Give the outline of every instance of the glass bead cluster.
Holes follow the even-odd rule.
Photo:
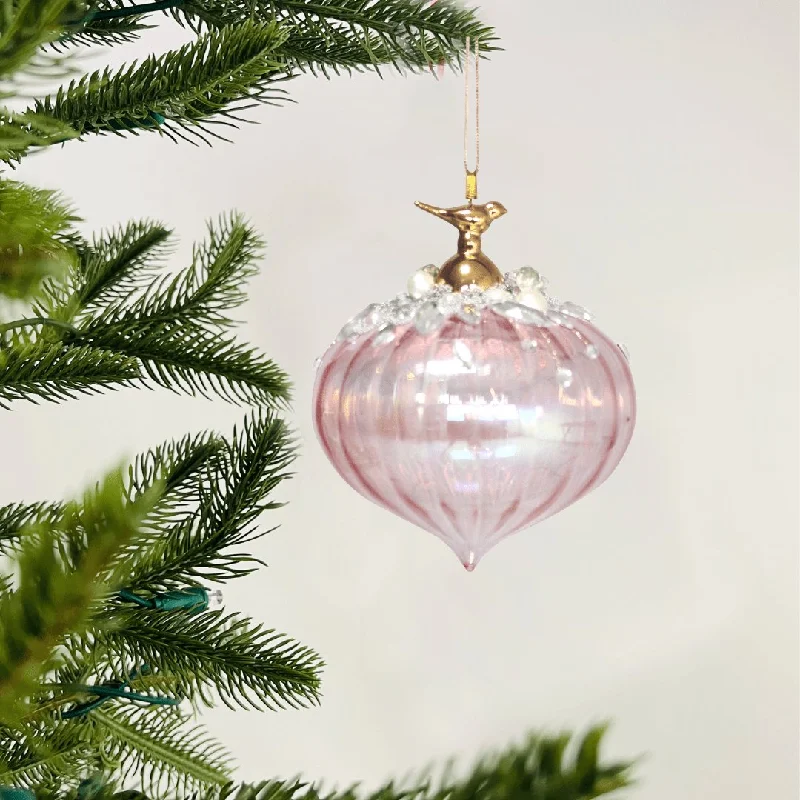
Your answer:
[[[395,337],[397,328],[411,324],[423,335],[435,332],[450,318],[456,317],[470,324],[477,324],[485,310],[524,324],[547,327],[557,325],[572,327],[571,318],[591,320],[593,316],[584,308],[572,302],[560,302],[546,293],[547,281],[533,268],[525,267],[505,275],[503,284],[484,290],[474,285],[465,286],[457,293],[449,286],[435,283],[438,269],[435,265],[428,265],[414,273],[409,280],[408,291],[398,295],[388,302],[371,304],[347,322],[336,338],[337,343],[355,340],[363,335],[377,331],[372,344],[379,346],[391,342]]]

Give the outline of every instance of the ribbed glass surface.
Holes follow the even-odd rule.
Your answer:
[[[470,570],[498,541],[555,513],[602,483],[618,464],[631,438],[635,421],[635,392],[628,364],[621,350],[588,321],[573,319],[566,325],[542,327],[518,323],[487,310],[476,325],[453,317],[434,333],[422,336],[412,324],[397,328],[393,339],[375,331],[331,347],[319,365],[314,395],[315,428],[332,465],[353,488],[369,499],[441,538]]]

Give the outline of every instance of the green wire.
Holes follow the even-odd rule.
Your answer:
[[[135,670],[129,679],[95,686],[81,685],[76,687],[77,692],[92,695],[94,698],[63,712],[60,716],[64,719],[73,719],[85,716],[112,698],[146,703],[152,705],[178,705],[181,701],[173,698],[145,695],[128,690],[129,682],[135,678],[137,674]],[[181,590],[159,593],[149,598],[143,597],[127,589],[120,590],[116,596],[121,600],[149,610],[166,611],[184,609],[191,613],[202,612],[208,608],[209,598],[207,590],[201,587],[188,587]],[[144,664],[139,670],[142,674],[150,669]],[[0,795],[0,800],[15,800],[5,798]]]
[[[85,24],[96,21],[102,21],[140,15],[156,11],[168,10],[183,5],[184,0],[155,0],[155,2],[140,4],[135,4],[131,6],[90,12],[78,24]]]
[[[73,719],[85,716],[112,698],[141,702],[153,705],[178,705],[181,701],[173,698],[145,695],[128,690],[129,682],[135,678],[137,674],[135,670],[129,679],[94,686],[82,685],[75,687],[77,692],[94,696],[94,698],[61,713],[62,719]],[[207,590],[201,587],[188,587],[181,590],[159,593],[149,598],[142,597],[127,589],[120,590],[117,594],[118,599],[149,610],[166,611],[184,609],[191,613],[202,612],[208,608],[209,598]],[[150,670],[147,665],[143,665],[138,672],[143,673]],[[0,800],[16,800],[13,798],[5,798],[0,794]]]
[[[0,787],[0,800],[36,800],[34,793],[29,790],[11,787],[4,787]]]
[[[142,598],[126,589],[118,591],[118,598],[124,601],[133,603],[145,608],[155,608],[154,601]]]
[[[130,680],[134,680],[137,675],[135,670],[128,679],[102,685],[91,686],[79,685],[75,690],[86,694],[95,695],[95,699],[80,704],[69,710],[62,712],[61,717],[65,719],[73,719],[83,717],[100,706],[109,699],[114,698],[143,702],[152,705],[164,706],[169,705],[174,706],[180,703],[178,699],[140,694],[135,692],[127,691]],[[139,674],[145,674],[149,672],[149,668],[146,664],[139,669]],[[7,799],[0,797],[0,800]]]

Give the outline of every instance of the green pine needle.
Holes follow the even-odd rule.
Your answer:
[[[197,537],[193,547],[187,542],[174,536],[174,531],[181,528],[181,524],[197,514],[202,486],[214,480],[220,456],[225,449],[225,441],[213,433],[204,433],[194,436],[188,435],[179,441],[167,443],[141,454],[130,467],[126,487],[127,494],[132,500],[150,491],[153,485],[163,486],[161,497],[144,522],[145,535],[130,553],[124,549],[118,554],[119,561],[127,563],[126,588],[148,595],[157,591],[179,589],[186,585],[193,585],[201,571],[190,572],[181,568],[204,557],[210,559],[206,565],[209,572],[214,566],[214,560],[219,557],[208,543]]]
[[[74,725],[57,724],[42,726],[27,726],[20,731],[15,731],[8,728],[0,728],[0,785],[22,787],[35,787],[41,791],[49,789],[56,792],[72,780],[77,780],[89,762],[94,751],[90,730]]]
[[[285,66],[274,53],[286,37],[277,25],[248,22],[240,26],[205,32],[195,41],[159,57],[152,56],[139,63],[124,66],[115,72],[109,69],[86,76],[59,90],[55,97],[37,101],[33,110],[69,124],[79,133],[137,133],[143,130],[157,130],[170,137],[206,140],[207,135],[224,138],[209,126],[232,126],[241,121],[235,114],[259,103],[275,104],[284,100],[284,92],[275,85],[289,76]]]
[[[562,742],[572,740],[569,735],[557,737],[532,735],[520,745],[480,760],[460,779],[452,778],[452,771],[447,770],[438,781],[426,775],[418,780],[399,783],[391,781],[372,792],[361,792],[356,788],[323,791],[321,787],[300,780],[270,781],[252,785],[232,785],[219,789],[208,790],[201,796],[202,800],[586,800],[616,793],[631,785],[631,764],[604,765],[597,760],[592,761],[591,778],[586,778],[576,759],[571,759],[556,770],[544,763],[543,756],[562,746]],[[602,739],[604,728],[592,728],[584,739]]]
[[[75,260],[73,249],[73,226],[79,220],[66,202],[54,191],[38,189],[16,181],[0,180],[0,295],[16,299],[28,299],[36,296],[41,290],[43,281],[47,278],[54,280],[63,279]],[[5,129],[0,119],[0,142]]]
[[[294,445],[285,422],[268,413],[261,412],[250,416],[228,441],[217,438],[199,437],[159,448],[148,456],[140,457],[135,474],[133,492],[148,491],[152,481],[159,481],[164,488],[161,501],[144,523],[150,533],[137,543],[136,553],[130,556],[127,588],[147,594],[193,584],[224,581],[250,574],[261,562],[248,552],[229,549],[248,543],[274,529],[260,529],[255,523],[262,514],[281,506],[271,498],[274,491],[289,476],[287,469],[294,458]]]
[[[385,65],[417,71],[442,62],[451,67],[458,67],[462,62],[466,38],[480,40],[482,52],[487,53],[498,49],[497,40],[493,30],[479,21],[474,10],[465,8],[459,0],[442,0],[432,5],[426,0],[317,0],[313,3],[294,0],[263,0],[256,5],[266,13],[273,7],[277,19],[290,27],[292,33],[281,50],[295,67],[323,73],[378,68]],[[240,0],[241,7],[249,0]]]
[[[79,342],[134,358],[140,362],[144,376],[154,383],[173,390],[206,396],[216,394],[230,401],[284,407],[289,398],[289,385],[285,373],[254,350],[219,332],[232,325],[226,313],[244,302],[243,283],[256,272],[254,262],[261,255],[263,243],[237,213],[209,225],[207,241],[195,247],[192,265],[175,276],[152,281],[143,294],[130,293],[94,315],[79,315]],[[127,286],[112,281],[108,287],[111,297],[117,297]],[[140,266],[126,261],[123,274],[136,275]]]
[[[261,513],[281,507],[269,498],[276,487],[290,476],[287,469],[295,458],[294,441],[284,421],[262,411],[247,418],[240,430],[234,430],[233,435],[225,450],[215,477],[203,487],[198,525],[205,528],[217,538],[216,547],[249,542],[263,534],[253,527]]]
[[[4,620],[0,633],[0,724],[16,720],[20,708],[35,690],[38,677],[52,665],[52,652],[64,635],[79,629],[88,621],[90,608],[100,592],[96,579],[107,567],[120,546],[137,535],[141,519],[150,504],[152,495],[144,496],[136,504],[126,503],[121,475],[112,473],[96,490],[86,493],[81,504],[72,503],[66,507],[57,529],[42,525],[33,530],[29,537],[24,537],[17,557],[18,579],[15,591],[0,595],[0,619]],[[65,568],[64,555],[69,555],[71,569]]]
[[[43,296],[32,306],[39,316],[69,321],[88,313],[100,313],[122,301],[127,301],[134,294],[157,280],[159,269],[163,268],[165,259],[171,248],[168,242],[171,232],[160,224],[149,221],[134,221],[94,236],[90,242],[79,240],[74,242],[77,257],[69,273],[60,280],[51,280],[45,283]]]
[[[216,395],[229,401],[284,409],[289,401],[290,387],[286,374],[272,361],[223,332],[234,324],[227,314],[244,301],[243,283],[256,272],[255,264],[264,249],[261,240],[239,214],[231,214],[209,224],[207,240],[195,247],[191,265],[176,275],[158,278],[158,270],[169,247],[169,230],[153,222],[133,223],[77,246],[78,262],[64,281],[46,281],[43,296],[33,305],[37,317],[0,325],[0,333],[13,329],[15,335],[5,347],[0,337],[0,407],[13,400],[39,398],[56,401],[134,381],[203,396]]]
[[[184,322],[227,328],[231,323],[223,313],[240,306],[246,299],[244,285],[257,271],[256,264],[263,254],[264,244],[252,227],[245,222],[241,214],[232,213],[223,217],[217,222],[209,222],[207,240],[194,247],[193,259],[189,267],[174,276],[165,276],[159,280],[151,280],[145,292],[131,301],[127,290],[123,301],[113,305],[92,321],[92,327],[115,325],[124,328],[142,323],[162,325]],[[119,257],[119,263],[124,264],[128,274],[135,275],[138,265]],[[119,293],[120,287],[116,284],[115,293]]]
[[[36,55],[41,46],[51,41],[59,35],[64,22],[83,10],[83,4],[74,0],[18,0],[0,4],[0,77],[17,74],[27,66]]]
[[[163,444],[138,456],[129,469],[127,481],[128,496],[133,499],[150,490],[153,485],[160,483],[164,489],[161,498],[148,517],[148,525],[158,528],[195,511],[201,484],[215,473],[217,458],[226,447],[223,439],[210,431],[194,435],[187,435],[180,440]]]
[[[141,786],[148,794],[162,796],[173,794],[189,796],[210,786],[228,785],[231,778],[231,759],[222,746],[210,738],[202,728],[187,726],[189,719],[174,710],[119,709],[106,711],[104,707],[91,713],[92,723],[103,729],[103,744],[106,757],[119,763],[119,778],[123,781],[127,779]]]
[[[30,150],[64,142],[77,137],[77,133],[66,123],[41,114],[37,114],[30,111],[19,113],[0,106],[0,161],[13,166]]]
[[[186,0],[170,13],[196,30],[239,24],[246,20],[277,21],[292,33],[280,52],[294,66],[303,69],[340,70],[375,68],[385,65],[416,70],[443,61],[452,66],[460,63],[466,37],[480,39],[484,53],[498,49],[493,29],[479,21],[474,10],[466,8],[457,0],[441,0],[433,5],[427,0],[247,0]]]
[[[125,674],[128,665],[146,663],[156,672],[163,671],[182,678],[180,694],[195,702],[212,705],[217,697],[229,707],[275,710],[286,707],[300,707],[317,702],[321,659],[313,651],[238,614],[225,614],[216,611],[193,614],[182,611],[119,610],[114,614],[114,626],[96,633],[99,646],[107,653],[116,674]]]
[[[360,791],[357,786],[341,789],[323,789],[321,785],[300,779],[266,781],[254,784],[230,784],[220,787],[208,787],[194,794],[195,800],[589,800],[600,797],[621,797],[620,791],[633,785],[631,763],[610,764],[595,760],[590,771],[594,777],[586,781],[576,756],[561,759],[557,768],[550,759],[553,751],[562,751],[568,744],[570,750],[582,751],[582,742],[573,743],[570,734],[553,737],[538,734],[530,736],[520,744],[479,760],[459,778],[453,777],[453,769],[445,770],[438,779],[428,772],[415,780],[390,781],[373,791]],[[148,800],[144,795],[120,792],[113,783],[91,795],[94,800]],[[589,729],[582,741],[603,739],[604,727]],[[75,793],[48,794],[48,800],[77,800]],[[157,795],[174,800],[182,796],[173,792]]]
[[[113,302],[129,297],[130,293],[152,282],[160,265],[170,249],[166,244],[172,232],[157,223],[143,221],[131,223],[95,237],[90,244],[81,250],[77,273],[74,277],[74,298],[69,302],[82,309],[94,306],[102,306],[105,301]]]
[[[132,42],[137,40],[141,34],[154,27],[143,22],[141,16],[132,16],[124,18],[107,20],[97,20],[89,15],[85,15],[80,19],[70,21],[59,39],[51,45],[54,49],[59,50],[74,46],[91,46],[95,45],[110,46]]]
[[[144,377],[150,382],[173,391],[208,397],[215,395],[229,401],[285,408],[289,398],[289,389],[285,373],[271,361],[266,359],[254,349],[241,344],[234,338],[185,323],[166,325],[147,324],[146,320],[125,325],[90,325],[82,330],[82,338],[94,347],[138,360]]]
[[[10,402],[16,400],[26,400],[34,403],[38,399],[54,402],[98,391],[132,384],[141,374],[137,361],[126,354],[106,351],[93,347],[69,347],[41,341],[34,343],[0,350],[0,408],[8,408]]]
[[[607,764],[597,761],[594,766],[595,779],[581,784],[580,772],[574,757],[566,759],[557,770],[545,764],[546,755],[571,743],[572,737],[567,734],[561,736],[531,735],[520,744],[481,759],[459,778],[454,778],[452,770],[445,770],[438,779],[429,772],[414,780],[390,781],[373,791],[362,791],[356,786],[343,789],[323,789],[321,785],[300,779],[266,781],[254,784],[230,784],[220,787],[208,787],[194,794],[195,800],[591,800],[598,797],[621,797],[620,791],[633,785],[630,764]],[[147,796],[134,791],[120,792],[113,782],[91,794],[92,800],[148,800]],[[79,800],[74,793],[47,794],[46,800]],[[603,738],[603,728],[592,728],[584,738]],[[173,791],[153,796],[178,800],[182,795]]]
[[[196,32],[246,24],[253,20],[261,22],[279,22],[291,33],[288,41],[280,47],[280,55],[295,67],[324,73],[377,68],[384,65],[415,70],[443,61],[452,66],[460,64],[466,38],[480,39],[484,53],[498,49],[496,37],[492,28],[480,22],[473,9],[466,8],[457,0],[441,0],[433,5],[426,0],[241,0],[182,0],[166,11]],[[134,6],[142,14],[104,21],[101,29],[95,30],[96,22],[89,22],[79,34],[87,43],[102,42],[104,37],[126,39],[137,35],[143,19],[154,20],[157,15],[148,12],[148,3],[139,3]],[[103,11],[111,10],[115,13],[134,9],[122,0],[101,0],[97,7]]]
[[[2,553],[18,541],[27,527],[39,525],[51,526],[63,517],[64,507],[63,503],[48,503],[40,502],[31,504],[15,503],[0,508],[0,553]]]

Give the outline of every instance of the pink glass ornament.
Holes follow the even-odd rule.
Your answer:
[[[601,484],[616,467],[630,442],[635,422],[635,392],[628,363],[620,348],[585,318],[561,318],[563,324],[525,324],[485,308],[476,323],[452,315],[434,332],[422,334],[414,324],[400,325],[389,332],[381,328],[333,345],[320,362],[314,394],[315,427],[325,452],[340,475],[362,495],[445,541],[469,571],[502,539],[558,512]]]

